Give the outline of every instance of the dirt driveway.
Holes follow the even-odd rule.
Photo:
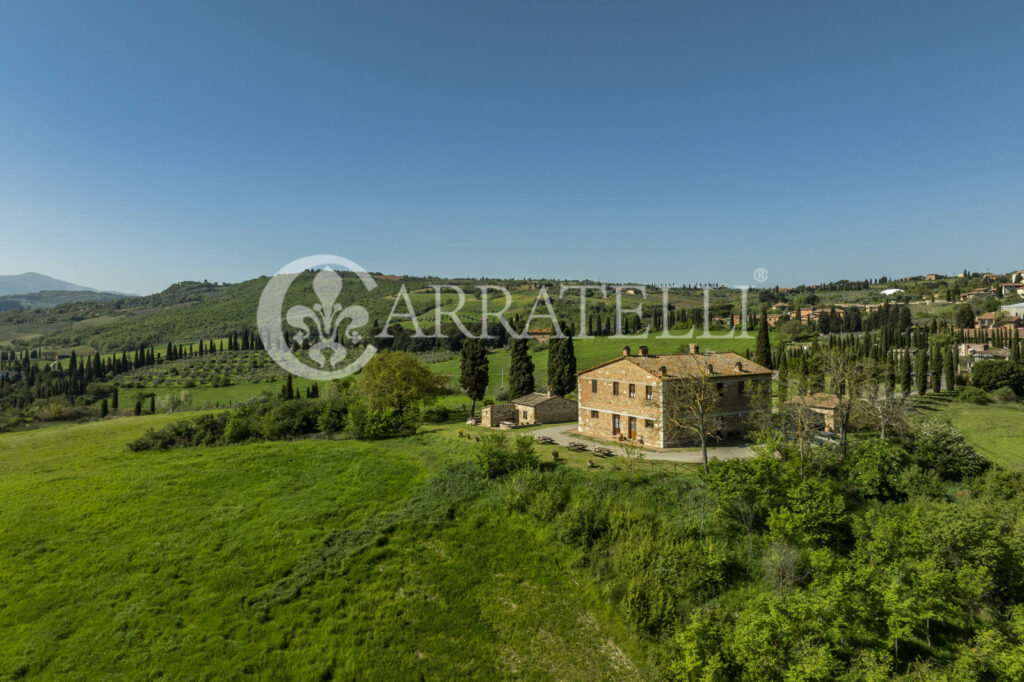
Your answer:
[[[570,441],[585,442],[591,448],[596,442],[573,433],[577,425],[574,423],[562,424],[542,427],[531,431],[531,436],[547,436],[554,440],[558,445],[567,446]],[[691,463],[702,463],[702,457],[699,448],[693,448],[662,450],[642,448],[645,459],[665,461]],[[729,460],[754,457],[754,452],[746,445],[717,445],[708,447],[709,459]],[[618,453],[618,448],[614,442],[600,443]]]

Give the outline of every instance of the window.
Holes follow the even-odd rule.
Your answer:
[[[619,395],[619,386],[618,382],[613,382],[612,387],[612,394],[616,396]]]
[[[653,398],[653,387],[651,386],[646,386],[645,391],[645,396],[646,400],[652,400]]]
[[[645,428],[653,428],[654,426],[654,421],[646,418],[645,423]]]
[[[598,418],[599,414],[597,410],[591,410],[591,418]]]
[[[725,394],[724,393],[724,384],[720,382],[716,384],[716,388],[720,396]]]
[[[598,382],[596,379],[592,379],[591,382],[591,392],[596,395],[597,391]]]
[[[746,388],[746,381],[742,381],[738,383],[738,394],[742,396],[745,392]]]
[[[636,393],[635,384],[629,384],[628,386],[628,390],[629,396],[631,399],[636,397]]]

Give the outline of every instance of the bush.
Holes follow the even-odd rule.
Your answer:
[[[923,467],[935,470],[938,475],[945,480],[958,480],[983,473],[990,463],[983,458],[967,443],[962,434],[947,423],[929,419],[921,425],[913,437],[913,450],[915,458]]]
[[[450,412],[448,408],[444,406],[433,406],[424,411],[424,420],[431,423],[442,423],[447,422],[450,418]]]
[[[1014,391],[1018,395],[1024,394],[1024,368],[1018,364],[996,360],[978,361],[972,368],[972,381],[975,386],[987,391],[994,391],[1000,388],[1007,387]]]
[[[984,405],[988,404],[992,401],[986,392],[974,386],[966,386],[961,388],[958,394],[958,399],[964,402],[980,405]]]
[[[333,397],[323,400],[316,422],[317,429],[323,433],[332,434],[342,431],[345,427],[348,415],[348,407],[344,400],[339,397]]]
[[[532,438],[528,436],[517,436],[510,448],[509,439],[502,433],[492,433],[482,436],[477,447],[477,458],[481,469],[486,477],[493,478],[515,471],[538,467],[539,459],[535,451]]]
[[[1017,394],[1008,386],[1004,386],[997,389],[992,393],[992,397],[998,402],[1009,403],[1016,402],[1018,398]]]
[[[420,422],[420,411],[413,407],[408,407],[401,413],[392,408],[376,409],[370,409],[362,401],[356,401],[350,405],[348,416],[348,427],[353,436],[360,439],[369,440],[377,440],[415,434]]]
[[[905,465],[907,457],[905,451],[899,446],[880,439],[873,438],[855,442],[850,450],[849,471],[851,480],[864,496],[882,499],[890,499],[899,491],[900,475]]]
[[[128,444],[131,451],[162,450],[174,447],[189,447],[203,445],[214,445],[223,441],[225,428],[229,415],[221,414],[212,415],[208,414],[192,419],[188,419],[172,423],[158,430],[149,429],[139,438]]]

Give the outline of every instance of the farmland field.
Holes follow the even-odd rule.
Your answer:
[[[471,457],[470,442],[455,438],[451,427],[428,427],[422,435],[379,443],[312,440],[130,454],[125,444],[148,429],[182,417],[159,415],[53,427],[0,436],[0,581],[5,597],[0,607],[0,676],[78,679],[232,679],[251,673],[262,679],[525,677],[576,679],[626,679],[645,675],[644,649],[601,596],[601,588],[578,567],[575,553],[528,517],[494,513],[496,487],[483,492],[465,484],[454,498],[439,494],[434,480],[460,480],[447,468]]]

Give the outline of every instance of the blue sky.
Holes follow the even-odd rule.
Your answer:
[[[302,255],[335,252],[376,271],[415,274],[583,277],[607,281],[752,283],[752,270],[766,267],[771,285],[964,269],[1005,271],[1024,267],[1024,4],[1017,2],[475,2],[260,3],[256,2],[0,2],[0,274],[37,271],[90,286],[145,293],[184,279],[235,281],[267,273]]]

